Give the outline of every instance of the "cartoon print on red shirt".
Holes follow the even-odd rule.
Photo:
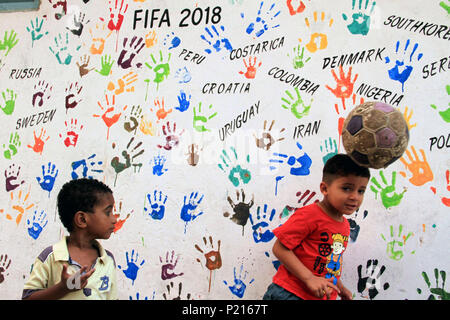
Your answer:
[[[337,283],[337,277],[340,275],[342,267],[342,254],[345,250],[344,242],[346,242],[349,238],[340,234],[332,234],[333,243],[331,246],[332,252],[328,255],[326,267],[327,273],[325,276],[326,279],[333,278],[333,284],[336,285]]]

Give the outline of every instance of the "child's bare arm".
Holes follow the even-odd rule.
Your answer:
[[[340,294],[340,291],[338,287],[334,285],[328,280],[324,278],[315,276],[297,257],[294,252],[286,247],[277,239],[273,247],[273,253],[287,269],[290,272],[296,277],[306,284],[306,285],[313,295],[319,298],[323,297],[326,294],[328,298],[330,298],[331,290],[328,290],[329,287],[335,290]]]
[[[340,290],[341,291],[339,295],[340,295],[341,299],[346,300],[351,300],[353,299],[353,295],[352,292],[345,287],[340,279],[339,279],[337,283],[337,286]]]

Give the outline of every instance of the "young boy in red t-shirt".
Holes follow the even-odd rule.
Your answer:
[[[339,280],[342,267],[342,255],[346,248],[350,232],[349,224],[344,215],[350,215],[358,209],[362,202],[370,176],[369,169],[357,165],[347,154],[337,154],[328,160],[323,169],[323,175],[320,190],[323,195],[322,201],[297,209],[293,215],[281,226],[273,230],[277,239],[273,247],[273,253],[280,260],[281,264],[263,298],[267,300],[313,300],[336,299],[338,293],[342,299],[352,299],[352,293]]]

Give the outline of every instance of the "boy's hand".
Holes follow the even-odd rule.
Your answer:
[[[342,300],[352,300],[353,298],[352,292],[346,288],[345,287],[341,289],[341,293],[339,294]]]
[[[332,283],[333,279],[326,279],[321,277],[313,276],[312,277],[305,281],[305,283],[312,294],[319,298],[322,298],[325,294],[327,297],[327,299],[330,299],[333,289],[337,291],[338,294],[341,294],[341,292],[337,286],[336,286]]]
[[[74,275],[70,275],[67,271],[68,266],[64,263],[63,268],[61,275],[61,283],[64,289],[67,293],[85,288],[88,282],[88,278],[92,275],[96,268],[91,269],[81,276],[81,274],[87,270],[88,270],[88,266],[84,266],[78,271]]]

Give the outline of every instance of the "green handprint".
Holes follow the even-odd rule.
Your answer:
[[[97,70],[97,68],[95,71],[104,76],[108,76],[111,72],[112,65],[115,64],[113,63],[116,61],[111,59],[111,55],[103,55],[101,59],[101,70]]]
[[[155,74],[155,78],[153,80],[157,85],[157,89],[159,89],[159,84],[166,78],[167,78],[170,73],[170,71],[169,62],[171,57],[171,53],[168,54],[167,62],[163,63],[163,55],[161,49],[159,53],[160,55],[160,63],[158,64],[152,53],[151,56],[154,66],[150,65],[147,61],[145,64],[149,69],[153,70]]]
[[[60,64],[68,65],[71,63],[72,57],[71,53],[67,52],[69,43],[68,33],[65,34],[65,42],[62,37],[61,33],[57,36],[59,37],[54,37],[55,44],[55,48],[53,49],[50,45],[49,47],[50,51],[54,54]],[[81,47],[81,45],[80,45],[76,47],[77,52]],[[62,57],[62,53],[66,53],[65,58]]]
[[[450,293],[446,291],[445,290],[446,272],[443,270],[439,271],[436,267],[434,270],[434,273],[436,286],[435,288],[431,288],[431,284],[428,276],[426,272],[422,272],[422,276],[431,294],[429,296],[427,300],[437,300],[435,296],[436,295],[442,300],[450,300]],[[442,286],[440,289],[438,285],[439,275],[439,273],[442,279]],[[422,291],[419,287],[417,290],[419,294],[423,292]]]
[[[406,243],[406,241],[414,234],[410,231],[406,236],[402,236],[403,226],[399,224],[398,236],[397,234],[398,239],[394,239],[394,230],[392,224],[390,227],[390,237],[392,240],[387,243],[387,248],[386,252],[388,253],[389,258],[390,258],[397,261],[401,259],[404,255],[402,248]],[[387,241],[384,235],[382,234],[381,233],[382,240]],[[401,247],[399,248],[396,251],[396,247]]]
[[[3,107],[0,103],[0,107],[2,110],[6,115],[10,115],[13,113],[15,106],[15,101],[17,98],[17,94],[13,94],[15,93],[10,89],[6,89],[6,91],[2,92],[2,96],[4,101],[5,101],[5,106]]]
[[[3,50],[7,50],[5,54],[5,56],[7,56],[13,47],[18,43],[19,39],[16,40],[17,33],[15,33],[13,29],[12,31],[11,29],[10,34],[8,39],[7,31],[5,31],[4,40],[3,42],[0,42],[0,51]]]
[[[239,186],[241,180],[246,185],[251,179],[251,174],[249,170],[243,168],[239,165],[235,165],[230,171],[228,177],[230,181],[235,187]],[[237,162],[238,158],[237,153],[234,147],[230,147],[231,151],[233,151],[234,157],[234,161],[230,159],[230,158],[226,151],[222,149],[222,154],[220,157],[223,163],[227,168],[230,167],[229,162]],[[222,164],[218,164],[218,167],[224,172],[226,172]],[[247,155],[246,159],[249,164],[249,155]]]
[[[450,123],[450,107],[446,109],[448,110],[443,111],[439,111],[439,115],[440,115],[442,119],[448,123]],[[450,85],[446,85],[446,90],[448,95],[450,95]],[[438,110],[437,109],[436,105],[432,104],[431,107],[436,110]],[[450,103],[449,104],[450,106]]]
[[[43,36],[48,34],[48,31],[44,33],[41,33],[42,26],[44,21],[44,19],[42,19],[40,23],[38,17],[36,17],[35,21],[36,25],[34,25],[33,20],[30,20],[31,26],[31,28],[27,27],[26,28],[29,33],[30,31],[32,42],[32,48],[34,44],[35,39],[36,40],[38,40],[42,38]]]
[[[356,34],[367,35],[369,31],[370,25],[370,15],[373,13],[376,3],[374,0],[372,3],[369,14],[363,13],[362,5],[362,1],[359,1],[359,11],[355,10],[355,5],[357,1],[353,0],[352,5],[352,9],[354,12],[352,16],[353,21],[347,27],[352,34]],[[369,0],[366,0],[364,9],[367,13],[368,8]],[[346,21],[348,20],[347,14],[342,14],[343,19]]]
[[[336,140],[329,137],[328,140],[324,140],[325,148],[323,151],[323,147],[321,144],[320,149],[320,151],[323,153],[327,153],[322,157],[324,165],[331,157],[332,157],[338,153],[338,149],[337,145]]]
[[[377,199],[378,192],[381,190],[381,199],[383,204],[386,209],[395,206],[399,205],[401,201],[406,190],[399,194],[395,192],[396,176],[395,170],[392,175],[391,185],[387,185],[387,181],[382,170],[380,170],[380,176],[383,183],[387,186],[383,188],[379,183],[375,177],[372,177],[371,181],[377,188],[372,185],[371,184],[370,188],[375,194],[375,198]],[[392,196],[388,195],[392,193]]]
[[[291,101],[290,101],[285,98],[280,99],[288,105],[282,104],[282,108],[289,109],[293,113],[296,118],[300,119],[304,116],[308,115],[310,110],[313,99],[311,99],[311,101],[309,105],[305,105],[305,104],[299,93],[299,90],[296,86],[295,91],[296,91],[297,99],[294,98],[291,93],[287,90],[284,92],[287,94]],[[300,111],[297,109],[301,108],[302,110]]]
[[[194,106],[193,113],[194,111],[193,122],[193,128],[199,132],[211,131],[211,129],[207,129],[204,125],[207,121],[211,119],[217,115],[217,112],[214,113],[208,117],[208,118],[204,116],[201,110],[201,103],[200,101],[198,108],[198,114],[197,112],[195,107]],[[211,109],[213,105],[209,105],[209,109]],[[199,122],[201,123],[199,125],[198,121]]]
[[[298,69],[303,68],[306,63],[312,58],[310,57],[308,57],[305,61],[304,58],[304,51],[305,47],[301,47],[299,44],[298,46],[293,48],[294,54],[293,58],[292,60],[294,69]],[[301,52],[300,53],[300,48],[301,48]]]
[[[8,147],[6,148],[5,144],[3,144],[3,148],[5,149],[3,154],[4,154],[5,159],[10,159],[18,152],[18,148],[21,145],[20,138],[17,132],[15,133],[11,133]]]
[[[445,4],[444,0],[443,2],[442,0],[439,4],[441,8],[442,7],[445,11],[446,10],[449,15],[450,13],[450,5]],[[450,2],[450,0],[447,0],[447,2]]]

